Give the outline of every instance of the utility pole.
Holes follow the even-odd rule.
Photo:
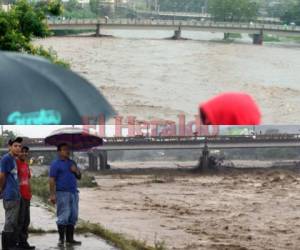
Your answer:
[[[154,6],[155,4],[154,8],[155,12],[157,12],[158,14],[159,10],[159,0],[154,0]]]
[[[208,0],[205,0],[204,8],[205,10],[205,14],[209,13],[208,12]]]

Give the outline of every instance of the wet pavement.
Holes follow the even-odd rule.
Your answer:
[[[36,246],[36,250],[50,250],[54,249],[77,250],[115,250],[116,248],[109,245],[102,239],[92,234],[83,234],[73,236],[77,240],[82,241],[82,246],[68,246],[60,247],[57,245],[58,241],[58,233],[48,233],[46,234],[30,234],[29,239],[29,243]],[[55,215],[47,209],[47,207],[38,202],[38,200],[33,199],[31,206],[31,223],[30,227],[36,229],[40,229],[46,231],[51,231],[56,230]],[[2,232],[4,221],[4,210],[2,204],[0,204],[0,229]]]

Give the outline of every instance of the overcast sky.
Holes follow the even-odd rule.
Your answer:
[[[23,136],[35,138],[41,138],[45,137],[51,133],[53,131],[57,129],[63,128],[69,126],[64,126],[48,125],[50,126],[44,125],[35,126],[27,125],[3,125],[3,129],[6,130],[11,130],[15,132],[18,136]]]
[[[4,131],[5,130],[10,130],[14,132],[17,136],[21,136],[33,138],[43,138],[47,136],[52,132],[55,130],[68,127],[72,127],[72,125],[2,125]],[[109,136],[113,136],[115,132],[115,126],[111,125],[106,125],[106,135]],[[98,133],[98,131],[94,129],[92,129],[89,131]],[[82,125],[75,125],[75,127],[81,127],[82,129]],[[99,127],[95,128],[99,130]]]

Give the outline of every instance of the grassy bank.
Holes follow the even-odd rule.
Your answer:
[[[64,36],[73,35],[77,35],[85,33],[96,33],[96,29],[91,29],[87,30],[52,30],[53,37],[54,36]]]
[[[147,246],[146,242],[141,241],[127,238],[122,234],[114,232],[105,228],[99,224],[84,221],[80,221],[76,228],[76,232],[80,234],[91,233],[100,237],[108,242],[112,245],[122,250],[166,250],[164,242],[157,241],[154,246]],[[48,202],[49,194],[50,196],[49,190],[47,172],[41,176],[37,177],[33,177],[31,180],[32,194],[40,198],[44,203],[49,204]],[[86,187],[91,188],[97,186],[94,176],[91,176],[86,173],[83,173],[82,178],[78,183],[78,187]],[[52,230],[46,231],[40,228],[30,228],[30,233],[38,234],[53,233],[57,232]]]
[[[228,39],[241,39],[242,37],[242,35],[238,33],[229,33],[228,35]]]
[[[283,41],[292,41],[298,43],[300,43],[300,36],[298,37],[297,35],[296,37],[292,36],[287,36],[289,37],[285,37],[284,36]]]
[[[300,43],[300,36],[298,37],[296,36],[295,38],[294,36],[280,37],[272,35],[264,34],[264,42],[291,42]]]
[[[147,246],[146,243],[138,240],[130,239],[125,238],[123,234],[113,232],[105,228],[98,224],[87,222],[80,222],[76,229],[77,234],[78,233],[92,233],[110,242],[115,246],[123,250],[166,250],[164,242],[155,242],[155,247]]]
[[[271,35],[265,34],[264,33],[263,41],[266,42],[280,42],[281,40],[279,37]]]

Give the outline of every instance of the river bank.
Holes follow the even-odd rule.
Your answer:
[[[31,179],[31,187],[35,202],[32,207],[32,214],[39,216],[32,219],[30,232],[35,236],[40,236],[45,238],[45,243],[42,249],[49,250],[45,246],[58,245],[54,242],[50,240],[56,237],[52,235],[55,234],[57,238],[57,231],[55,221],[55,208],[49,203],[48,199],[50,195],[48,184],[48,166],[32,166],[32,171],[33,175]],[[81,245],[86,249],[92,249],[115,250],[119,249],[124,250],[165,250],[164,246],[161,242],[157,242],[153,247],[149,246],[144,242],[138,240],[134,237],[126,237],[118,232],[111,231],[100,223],[96,223],[93,221],[86,221],[82,219],[81,214],[79,214],[79,220],[74,231],[77,233],[76,237],[80,239],[87,238],[83,241],[88,241],[88,244]],[[82,177],[78,184],[79,190],[82,187],[89,189],[93,187],[97,187],[97,183],[94,182],[95,178],[87,172],[83,172]],[[82,248],[81,247],[75,248],[79,250]],[[38,239],[38,237],[33,237],[34,239]]]
[[[36,198],[34,198],[31,205],[31,220],[29,240],[30,244],[35,245],[38,250],[66,249],[87,250],[92,250],[96,249],[103,250],[116,250],[118,249],[108,244],[102,239],[90,233],[80,234],[76,234],[76,238],[82,242],[82,246],[76,246],[75,248],[69,247],[58,247],[58,234],[56,233],[55,214],[49,211],[49,209],[44,205]],[[4,210],[1,206],[0,211],[0,227],[3,228],[4,222]]]

